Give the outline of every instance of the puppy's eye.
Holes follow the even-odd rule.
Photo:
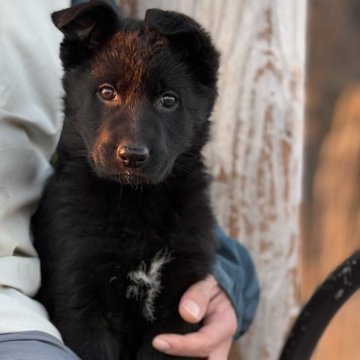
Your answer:
[[[178,104],[178,100],[175,94],[171,93],[164,93],[160,98],[160,103],[161,107],[168,109],[174,109]]]
[[[104,85],[99,88],[98,93],[101,98],[106,101],[110,101],[115,99],[114,98],[116,97],[116,92],[114,88],[112,86],[108,85]]]

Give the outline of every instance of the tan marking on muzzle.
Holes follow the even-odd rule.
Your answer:
[[[100,164],[102,163],[102,159],[100,158],[101,150],[102,146],[108,142],[110,138],[110,133],[107,128],[100,128],[94,146],[92,154],[93,159],[96,163]]]

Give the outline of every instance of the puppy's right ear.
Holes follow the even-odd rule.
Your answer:
[[[64,35],[64,40],[61,46],[60,54],[65,68],[70,66],[74,66],[81,62],[90,52],[98,47],[118,29],[120,22],[120,14],[114,7],[105,1],[101,0],[94,0],[69,8],[52,13],[52,20],[55,25]]]

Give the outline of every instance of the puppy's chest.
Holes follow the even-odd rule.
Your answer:
[[[126,276],[125,296],[128,300],[137,302],[141,309],[142,314],[147,321],[152,322],[156,320],[155,313],[156,312],[155,305],[157,299],[163,289],[164,283],[163,284],[164,273],[166,269],[166,265],[171,262],[174,258],[171,252],[166,247],[162,250],[160,250],[148,261],[142,260],[136,265],[130,269]]]
[[[111,291],[113,300],[116,304],[120,298],[132,308],[136,307],[140,315],[149,322],[156,320],[156,303],[164,288],[165,284],[164,280],[168,271],[168,265],[175,259],[176,253],[164,245],[161,247],[156,246],[152,247],[151,244],[145,247],[140,244],[136,252],[136,244],[132,244],[132,250],[129,246],[121,251],[112,262],[104,265],[110,270],[104,274],[105,278],[103,279],[107,284]]]
[[[178,232],[180,210],[175,207],[168,208],[169,204],[163,199],[150,201],[136,197],[115,196],[111,198],[107,196],[102,197],[93,195],[87,197],[86,205],[92,200],[92,206],[82,206],[81,216],[87,218],[85,236],[82,240],[88,242],[87,236],[91,237],[94,246],[91,251],[103,273],[100,286],[105,284],[110,290],[112,307],[115,311],[120,301],[130,304],[131,309],[136,307],[141,315],[146,321],[151,322],[156,320],[157,301],[161,295],[166,285],[168,266],[179,256],[178,246],[182,243],[182,239]],[[80,201],[75,203],[77,207],[84,204]],[[86,256],[85,251],[81,256]]]
[[[164,231],[165,225],[155,215],[153,223],[148,219],[143,219],[139,213],[133,215],[137,218],[117,216],[113,216],[109,221],[108,234],[109,243],[104,246],[108,247],[110,245],[116,261],[112,263],[111,275],[108,279],[108,283],[111,288],[115,289],[114,296],[114,300],[120,297],[133,308],[136,307],[139,313],[146,321],[151,323],[156,320],[156,313],[158,300],[164,290],[169,271],[169,266],[175,259],[178,255],[176,244],[179,239],[173,232]],[[104,251],[108,252],[109,248]]]

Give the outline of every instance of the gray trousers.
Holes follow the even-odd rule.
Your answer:
[[[74,353],[56,338],[43,332],[37,331],[26,331],[24,332],[18,332],[14,333],[0,334],[0,359],[3,360],[81,360]]]

